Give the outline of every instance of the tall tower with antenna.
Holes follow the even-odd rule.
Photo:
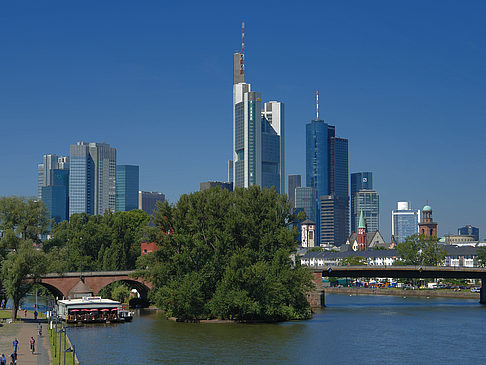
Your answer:
[[[243,20],[241,28],[241,51],[234,53],[233,60],[233,180],[233,186],[247,188],[256,184],[264,188],[275,187],[277,192],[285,192],[285,184],[284,129],[285,113],[284,104],[277,101],[262,103],[261,93],[251,90],[251,85],[245,82],[245,23]]]

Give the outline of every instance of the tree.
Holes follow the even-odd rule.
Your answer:
[[[115,283],[115,285],[113,289],[112,288],[111,297],[112,299],[120,302],[121,303],[125,303],[128,299],[130,295],[130,288],[125,285],[121,283]]]
[[[295,247],[296,230],[290,230],[287,223],[292,220],[288,202],[273,189],[265,189],[255,186],[247,189],[236,189],[233,193],[220,189],[212,189],[187,195],[182,195],[176,205],[165,203],[159,204],[154,219],[155,226],[146,230],[145,234],[157,243],[159,250],[138,260],[139,275],[152,282],[151,299],[170,316],[187,319],[202,318],[214,318],[244,320],[263,320],[270,321],[309,318],[310,310],[305,295],[312,287],[312,279],[309,270],[301,266],[291,267],[290,254]]]
[[[477,248],[477,255],[479,264],[483,267],[486,266],[486,246],[482,246]]]
[[[358,266],[368,265],[367,264],[367,262],[365,258],[360,256],[349,256],[342,259],[341,260],[341,265]]]
[[[47,213],[47,210],[42,201],[38,201],[33,198],[29,198],[13,196],[11,197],[0,197],[0,230],[5,232],[10,231],[15,231],[16,235],[24,240],[32,240],[33,242],[40,243],[40,235],[46,233],[50,223]]]
[[[406,238],[406,242],[397,244],[397,250],[401,260],[395,262],[400,265],[416,265],[414,266],[422,265],[435,266],[439,265],[444,261],[446,253],[445,249],[440,245],[438,243],[437,239],[432,237],[427,237],[416,234]]]
[[[2,285],[4,286],[7,296],[12,299],[13,303],[12,312],[12,319],[15,320],[21,299],[27,294],[40,275],[45,274],[46,262],[44,254],[40,251],[33,248],[31,240],[22,243],[17,252],[12,252],[7,255],[6,259],[2,262],[1,273]]]

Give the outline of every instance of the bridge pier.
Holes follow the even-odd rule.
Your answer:
[[[481,278],[480,298],[480,304],[486,304],[486,278]]]

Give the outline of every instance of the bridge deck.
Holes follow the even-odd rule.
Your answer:
[[[486,268],[468,268],[424,266],[343,266],[329,266],[314,269],[314,273],[321,272],[323,276],[342,277],[383,277],[406,278],[457,278],[480,279],[486,279]]]

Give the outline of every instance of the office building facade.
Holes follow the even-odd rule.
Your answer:
[[[200,185],[200,191],[204,191],[209,189],[217,187],[227,190],[231,192],[233,190],[233,186],[232,184],[227,182],[213,181],[209,181],[205,182],[201,182]]]
[[[43,162],[38,165],[38,198],[41,199],[42,187],[54,185],[52,178],[52,170],[59,169],[69,169],[69,157],[63,156],[59,157],[55,154],[47,154],[43,156]]]
[[[262,143],[261,147],[262,153],[262,180],[261,184],[262,188],[269,188],[274,187],[278,193],[285,193],[285,148],[284,144],[285,138],[284,129],[285,131],[285,112],[283,103],[275,101],[271,101],[264,104],[261,121],[262,137]]]
[[[349,181],[348,158],[348,140],[336,137],[335,131],[335,127],[326,123],[322,120],[316,119],[306,125],[306,186],[315,188],[317,193],[317,213],[318,241],[322,244],[328,243],[330,239],[330,231],[336,237],[331,240],[341,242],[341,237],[349,237]],[[335,209],[332,215],[326,214],[326,221],[321,221],[323,215],[320,209],[324,206],[329,206],[329,196],[332,196],[332,201],[335,202]],[[331,216],[338,221],[330,221]],[[345,226],[343,222],[347,222],[348,226]]]
[[[362,189],[355,193],[354,204],[354,208],[357,213],[358,211],[360,216],[363,215],[366,225],[367,232],[372,233],[379,231],[379,194],[374,190],[368,190]],[[355,222],[354,226],[358,227],[360,217],[358,217],[358,222]]]
[[[392,211],[392,238],[396,243],[400,243],[405,242],[406,238],[415,234],[419,233],[418,229],[420,220],[420,210],[412,210],[411,205],[407,202],[397,202],[397,209]]]
[[[373,190],[373,183],[372,172],[360,172],[356,173],[352,173],[351,176],[350,197],[351,207],[351,215],[350,219],[351,225],[351,232],[357,232],[357,228],[360,212],[356,210],[356,195],[359,190]]]
[[[138,209],[139,181],[139,166],[133,165],[116,165],[116,185],[115,208],[116,211],[129,211],[134,209]]]
[[[302,186],[301,179],[301,175],[288,175],[288,199],[292,208],[296,208],[295,189]]]
[[[465,236],[473,236],[474,238],[474,240],[479,241],[479,228],[471,226],[472,225],[466,225],[466,226],[458,228],[458,235]]]
[[[65,169],[52,169],[48,172],[50,176],[49,181],[50,185],[41,187],[41,199],[44,203],[47,209],[50,219],[54,219],[57,224],[68,219],[68,206],[69,200],[68,196],[69,180],[69,170]]]
[[[295,209],[303,209],[305,213],[307,219],[309,219],[315,223],[317,219],[317,192],[315,188],[309,187],[297,187],[295,190]]]
[[[320,196],[320,212],[319,210],[320,217],[321,231],[320,244],[329,244],[339,246],[345,244],[349,236],[349,197],[333,195]]]
[[[105,210],[115,211],[116,205],[116,149],[105,143],[93,143],[79,142],[75,145],[71,145],[70,150],[69,212],[69,216],[75,213],[100,214],[104,214]]]
[[[159,192],[158,192],[139,191],[138,209],[140,209],[147,213],[149,215],[153,215],[156,208],[157,201],[158,202],[164,202],[165,200],[165,195]]]

